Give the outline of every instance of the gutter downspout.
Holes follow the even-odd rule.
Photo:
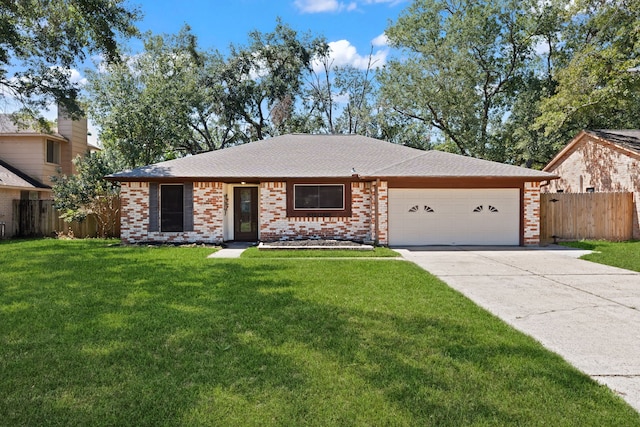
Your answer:
[[[377,178],[375,184],[375,209],[374,226],[375,234],[374,241],[377,246],[379,243],[379,187],[381,182],[379,177]]]

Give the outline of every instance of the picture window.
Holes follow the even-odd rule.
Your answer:
[[[296,184],[294,187],[294,209],[299,210],[345,210],[344,185],[340,184],[336,185],[320,185]]]

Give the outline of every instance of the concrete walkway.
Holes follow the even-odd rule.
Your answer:
[[[557,353],[570,363],[599,382],[608,386],[628,402],[631,406],[640,412],[640,274],[577,259],[584,252],[557,247],[539,249],[515,248],[394,248],[406,258],[440,278],[452,287],[517,329],[535,338],[547,348]]]
[[[247,242],[232,242],[227,244],[223,248],[216,252],[211,254],[206,258],[239,258],[244,251],[248,248],[255,245],[255,243]]]

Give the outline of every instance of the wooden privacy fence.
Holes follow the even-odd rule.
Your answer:
[[[38,236],[54,236],[60,233],[67,234],[71,234],[75,237],[81,238],[90,237],[96,237],[99,235],[100,223],[96,214],[89,214],[84,221],[68,223],[59,218],[59,212],[55,209],[53,200],[13,200],[13,207],[14,229],[16,231],[16,235],[21,237]],[[120,222],[117,213],[120,204],[116,202],[114,216],[117,220],[105,228],[107,235],[111,237],[120,237]]]
[[[634,208],[633,193],[542,193],[540,210],[541,224],[541,241],[595,239],[615,241],[631,240],[633,233],[633,224]]]

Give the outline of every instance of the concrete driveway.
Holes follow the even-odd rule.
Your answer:
[[[560,355],[570,363],[599,382],[608,386],[628,402],[631,406],[640,412],[640,274],[577,259],[586,252],[561,247],[535,248],[426,247],[422,248],[393,248],[407,258],[440,278],[449,285],[517,329],[533,337],[546,347]]]

